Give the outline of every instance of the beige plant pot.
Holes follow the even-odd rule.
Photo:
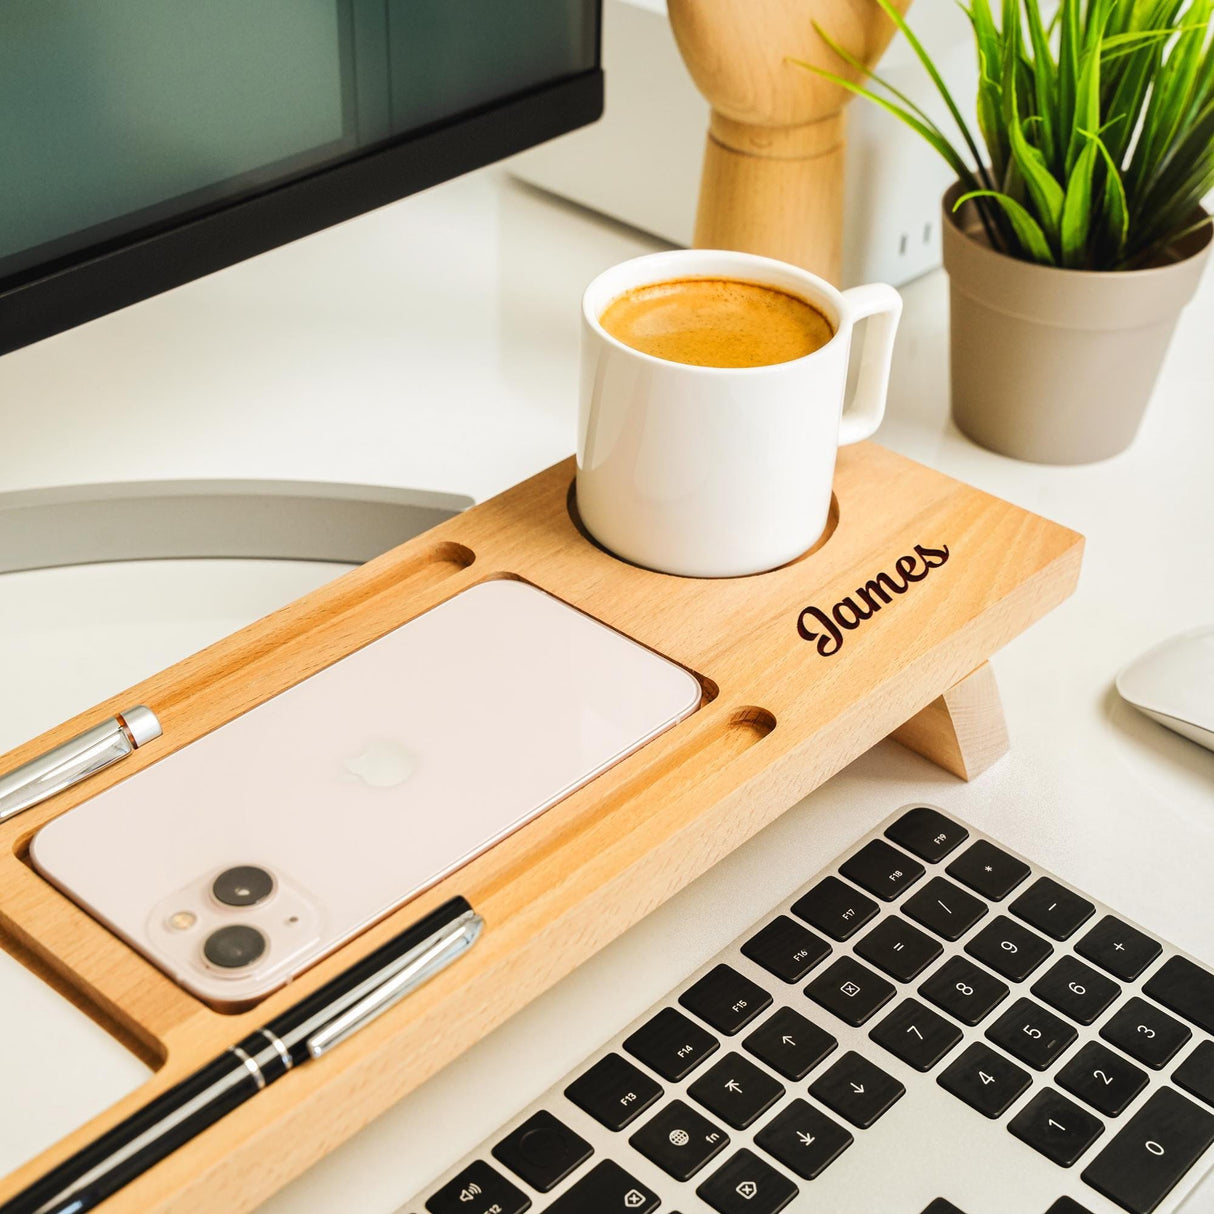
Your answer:
[[[963,189],[958,183],[944,194],[943,259],[950,278],[951,356],[951,403],[953,420],[967,436],[988,449],[1026,461],[1054,464],[1083,464],[1107,458],[1128,448],[1138,430],[1179,314],[1193,294],[1212,245],[1210,223],[1181,240],[1168,263],[1136,271],[1100,273],[1040,266],[995,252],[987,243],[972,203],[953,215],[953,204]]]

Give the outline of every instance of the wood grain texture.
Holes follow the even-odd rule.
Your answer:
[[[851,93],[789,61],[796,58],[856,81],[861,75],[832,51],[815,30],[815,22],[866,66],[875,66],[896,28],[872,0],[669,0],[668,8],[676,40],[694,82],[712,107],[694,236],[695,247],[735,249],[774,257],[800,265],[838,285],[842,253],[844,147],[844,109]],[[911,0],[894,0],[899,12],[905,12]]]
[[[0,1201],[127,1113],[311,991],[448,897],[462,893],[487,920],[482,940],[450,970],[319,1062],[293,1072],[105,1203],[105,1211],[237,1212],[252,1208],[768,823],[853,758],[914,716],[1073,590],[1083,543],[1075,533],[870,444],[842,449],[836,474],[837,526],[823,545],[787,567],[754,577],[699,581],[654,573],[618,561],[583,538],[566,509],[574,465],[569,460],[444,523],[3,757],[0,770],[14,766],[133,702],[149,704],[164,724],[164,734],[128,759],[0,828],[0,937],[147,1056],[164,1063],[141,1088],[0,1183]],[[224,1016],[189,996],[36,875],[24,861],[30,836],[45,822],[484,578],[522,577],[696,671],[715,694],[698,712],[351,942],[251,1011]],[[949,558],[842,636],[839,651],[825,657],[798,633],[798,618],[810,604],[826,612],[917,546],[948,550]]]
[[[988,663],[984,663],[901,726],[891,735],[895,740],[964,780],[972,780],[1008,752],[1010,744],[1007,726],[993,670]]]

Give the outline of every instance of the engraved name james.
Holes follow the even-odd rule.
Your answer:
[[[945,564],[950,556],[948,547],[934,548],[916,544],[913,555],[900,556],[894,564],[896,577],[882,570],[851,594],[836,602],[828,613],[812,605],[804,608],[798,617],[797,630],[802,639],[816,643],[818,654],[829,657],[842,649],[844,632],[854,630],[892,601],[892,596],[905,594],[912,583],[922,581],[931,571]]]

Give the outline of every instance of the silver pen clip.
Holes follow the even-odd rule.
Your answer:
[[[155,714],[148,707],[139,705],[92,728],[0,777],[0,822],[47,799],[110,765],[150,741],[162,735],[162,728]]]
[[[401,959],[401,966],[369,992],[308,1038],[306,1044],[310,1057],[318,1058],[378,1017],[453,961],[474,943],[483,927],[483,919],[471,910],[452,922],[438,935]]]

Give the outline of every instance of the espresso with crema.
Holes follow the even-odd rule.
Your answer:
[[[669,361],[705,367],[742,368],[778,364],[804,357],[825,345],[835,335],[831,324],[821,312],[801,298],[772,287],[740,280],[704,277],[669,280],[634,288],[610,303],[598,320],[609,335],[637,351]]]

